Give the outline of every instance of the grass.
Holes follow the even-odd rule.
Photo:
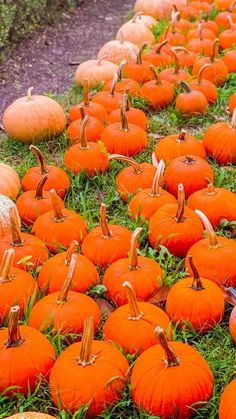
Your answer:
[[[127,215],[127,207],[120,199],[117,193],[115,184],[117,175],[124,165],[113,160],[108,174],[101,174],[89,179],[83,172],[77,176],[70,174],[71,188],[66,198],[66,206],[80,213],[86,220],[91,230],[99,222],[99,203],[104,202],[107,206],[109,222],[122,225],[133,231],[139,224],[135,221],[130,220]],[[218,417],[218,407],[221,394],[227,383],[235,377],[235,348],[229,333],[228,324],[230,309],[228,306],[223,321],[210,332],[203,336],[186,328],[181,331],[175,330],[175,339],[191,344],[199,351],[209,364],[214,376],[215,385],[212,399],[200,409],[196,410],[194,418],[214,419]],[[236,90],[236,74],[232,74],[224,87],[219,89],[219,99],[215,105],[210,107],[204,117],[184,118],[176,111],[174,105],[158,113],[151,113],[147,108],[146,102],[135,97],[132,104],[147,111],[149,118],[149,144],[148,149],[137,157],[137,161],[151,161],[151,151],[155,148],[155,143],[160,137],[177,132],[181,128],[185,128],[191,134],[201,139],[206,129],[212,124],[219,121],[229,121],[229,115],[226,110],[229,96]],[[77,419],[85,417],[86,409],[78,411],[74,416],[56,409],[51,400],[47,382],[41,382],[34,393],[25,398],[19,395],[14,398],[8,398],[4,394],[0,395],[0,419],[18,411],[22,412],[28,410],[39,411],[50,414],[63,419],[68,419],[72,417]],[[149,245],[147,239],[147,232],[148,228],[147,223],[143,225],[143,230],[140,242],[140,254],[156,259],[160,264],[165,274],[165,284],[169,286],[186,275],[183,260],[174,257],[163,247],[158,255]],[[18,172],[22,178],[29,167],[35,164],[35,159],[28,149],[28,145],[24,145],[7,138],[3,133],[0,137],[0,161],[11,164]],[[136,410],[130,398],[130,388],[128,384],[123,394],[121,401],[98,417],[113,419],[124,418],[133,419],[138,418],[142,419],[152,417]],[[47,163],[53,163],[59,166],[63,165],[63,155],[67,147],[67,137],[63,133],[60,137],[52,139],[46,143],[40,143],[39,147],[43,152]],[[222,167],[211,161],[215,174],[215,186],[224,187],[236,192],[236,168],[232,166]],[[74,104],[79,102],[81,97],[81,89],[74,84],[65,95],[55,97],[67,111]],[[68,345],[67,339],[59,335],[54,335],[49,331],[47,336],[55,348],[58,356]],[[90,290],[91,297],[104,296],[104,287],[100,285]],[[220,234],[230,237],[231,231],[229,223],[222,223]],[[154,29],[157,36],[166,26],[166,21]],[[102,339],[102,325],[98,333],[98,338]],[[130,364],[134,361],[134,357],[128,357]],[[26,316],[30,313],[28,309]]]

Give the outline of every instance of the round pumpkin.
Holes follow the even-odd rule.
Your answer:
[[[131,42],[139,46],[144,42],[147,43],[153,44],[155,40],[154,36],[152,32],[144,22],[141,22],[137,20],[138,15],[136,13],[132,20],[129,21],[123,24],[118,31],[116,37],[117,40],[121,40],[123,39],[126,41]]]
[[[174,98],[174,88],[172,84],[168,81],[160,80],[158,75],[154,67],[151,64],[149,67],[153,74],[154,80],[144,83],[140,90],[140,96],[148,102],[148,105],[155,109],[161,109],[166,107],[173,102]]]
[[[225,388],[220,401],[219,412],[219,419],[234,419],[236,414],[236,403],[235,399],[236,385],[236,379],[234,379]]]
[[[207,100],[209,104],[212,104],[216,102],[218,95],[218,93],[216,87],[211,81],[204,79],[203,78],[203,74],[205,70],[209,67],[209,64],[205,64],[200,70],[198,76],[196,80],[192,80],[189,84],[192,89],[200,92],[203,93]]]
[[[92,87],[110,80],[114,78],[114,73],[117,71],[118,67],[117,65],[106,60],[104,56],[96,60],[89,60],[82,63],[78,66],[76,71],[75,78],[77,84],[83,84],[84,79],[87,79],[88,87]]]
[[[17,197],[19,192],[20,186],[20,180],[18,175],[16,171],[10,166],[6,164],[2,163],[0,163],[0,194],[5,195],[10,198],[15,200]]]
[[[81,134],[81,129],[83,121],[86,115],[85,110],[82,106],[80,108],[78,104],[78,108],[80,109],[81,114],[81,118],[79,118],[70,123],[68,127],[66,132],[69,142],[70,145],[81,142],[80,136]],[[93,142],[97,142],[100,138],[102,130],[103,132],[104,127],[101,121],[97,118],[93,116],[89,116],[89,119],[85,129],[86,134],[88,141]]]
[[[137,45],[132,42],[125,41],[124,39],[122,30],[121,30],[119,35],[119,39],[109,41],[102,46],[99,51],[97,57],[99,59],[105,55],[107,60],[116,64],[120,64],[121,61],[125,59],[127,62],[132,61],[134,61],[138,52],[138,48]]]
[[[175,104],[176,109],[183,115],[188,116],[201,115],[205,114],[206,110],[208,106],[208,102],[204,94],[200,91],[196,90],[192,90],[192,89],[188,83],[181,81],[180,83],[183,88],[184,88],[184,92],[181,93],[177,96]]]

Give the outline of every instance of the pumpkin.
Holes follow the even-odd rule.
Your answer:
[[[197,54],[193,51],[191,51],[181,46],[182,47],[174,47],[174,49],[177,53],[179,61],[180,67],[186,67],[191,70],[197,58]]]
[[[95,264],[103,268],[117,260],[127,256],[129,249],[129,244],[132,233],[127,229],[123,226],[107,224],[106,215],[106,206],[102,202],[100,209],[100,226],[96,227],[88,233],[82,244],[82,254]]]
[[[143,43],[143,42],[153,44],[155,40],[154,36],[152,32],[144,22],[141,22],[137,19],[139,15],[135,14],[132,20],[129,21],[123,24],[118,31],[116,35],[116,39],[121,41],[122,39],[126,41],[131,42],[137,45],[139,45]],[[141,11],[144,12],[146,11]]]
[[[116,261],[109,266],[105,273],[103,280],[103,284],[107,289],[107,297],[118,306],[120,306],[128,303],[128,297],[122,284],[126,281],[130,283],[134,290],[134,292],[138,301],[145,301],[149,299],[153,293],[159,289],[162,285],[163,279],[163,273],[159,264],[155,260],[145,257],[137,255],[137,239],[143,228],[137,228],[132,235],[130,245],[130,251],[129,256]]]
[[[203,78],[203,74],[210,64],[207,64],[203,65],[198,74],[198,76],[196,80],[192,80],[189,84],[190,88],[193,90],[203,93],[207,100],[209,104],[212,104],[216,102],[218,95],[218,93],[216,87],[211,81],[204,79]]]
[[[202,238],[204,230],[202,224],[193,210],[185,206],[185,198],[183,185],[179,183],[178,192],[178,204],[172,203],[166,204],[159,208],[150,219],[149,224],[149,241],[152,247],[158,249],[160,245],[165,246],[174,256],[181,257],[185,257],[191,246]]]
[[[179,183],[183,183],[186,197],[187,198],[194,192],[207,186],[207,182],[206,178],[210,177],[214,180],[214,173],[212,167],[203,159],[195,155],[187,155],[174,158],[170,163],[165,171],[164,177],[164,181],[166,185],[169,192],[175,196],[177,196],[178,188]]]
[[[20,188],[20,180],[18,175],[16,171],[10,166],[6,164],[2,163],[0,163],[0,194],[5,195],[10,198],[15,200],[17,198]]]
[[[0,392],[5,394],[5,396],[10,396],[16,393],[21,393],[26,397],[29,391],[34,392],[39,380],[39,375],[43,380],[47,379],[49,372],[55,361],[55,352],[53,346],[41,332],[29,326],[19,326],[20,307],[16,305],[10,309],[8,324],[8,328],[0,329]]]
[[[118,66],[115,64],[105,59],[106,57],[103,56],[98,59],[94,60],[89,60],[82,63],[77,67],[75,76],[75,80],[77,84],[83,84],[84,79],[87,79],[88,87],[93,87],[112,79],[114,78],[114,74],[117,70]]]
[[[186,38],[184,34],[181,31],[177,30],[176,29],[175,20],[175,15],[173,15],[172,21],[170,25],[168,26],[167,27],[163,35],[159,36],[158,41],[161,42],[164,40],[168,40],[168,43],[173,46],[181,46],[186,44]]]
[[[190,40],[187,44],[187,48],[191,51],[196,53],[197,54],[207,56],[211,56],[213,52],[213,49],[215,49],[215,53],[214,51],[215,56],[218,56],[218,50],[215,46],[215,41],[211,39],[207,38],[203,38],[202,33],[202,27],[200,23],[199,25],[199,36]]]
[[[206,79],[212,82],[217,86],[221,86],[226,82],[228,75],[228,71],[226,66],[222,60],[220,59],[215,58],[216,54],[215,51],[219,41],[217,38],[214,42],[213,47],[212,55],[209,57],[203,57],[196,61],[193,67],[192,74],[195,76],[197,76],[199,72],[203,65],[208,64],[210,64],[208,68],[205,70],[204,75],[205,79]]]
[[[77,256],[73,253],[70,263],[67,275],[65,276],[64,281],[59,292],[52,293],[44,297],[34,305],[30,313],[29,320],[29,325],[45,333],[49,329],[53,329],[53,333],[62,335],[73,334],[82,334],[84,321],[91,316],[93,317],[95,330],[97,330],[100,322],[100,311],[96,302],[90,297],[84,294],[69,290],[74,277]]]
[[[154,330],[157,325],[160,325],[166,332],[170,339],[172,334],[170,320],[164,311],[152,304],[147,302],[137,302],[136,296],[131,284],[127,281],[122,284],[127,294],[128,304],[122,306],[115,310],[105,322],[103,327],[104,339],[113,342],[120,347],[125,353],[136,354],[142,352],[151,346],[156,344],[156,340],[154,334]]]
[[[45,243],[50,252],[57,253],[62,248],[68,248],[73,240],[77,240],[80,244],[82,242],[87,233],[86,223],[81,216],[81,215],[72,210],[60,207],[55,190],[53,188],[50,192],[51,196],[53,210],[47,212],[39,216],[32,226],[32,234],[33,234]]]
[[[11,230],[11,213],[15,211],[15,220],[18,226],[20,227],[21,225],[21,221],[16,207],[14,203],[11,199],[4,195],[0,195],[0,238],[5,236],[6,235],[10,234]]]
[[[152,80],[153,76],[152,71],[150,71],[149,64],[148,62],[143,62],[142,59],[142,54],[144,49],[147,45],[145,42],[140,48],[135,62],[129,62],[125,64],[124,69],[125,76],[136,81],[141,84],[145,83],[146,82]]]
[[[132,61],[134,61],[138,52],[138,48],[136,44],[132,42],[125,41],[124,39],[122,30],[121,30],[119,35],[119,39],[113,40],[110,41],[104,44],[100,49],[97,56],[98,59],[104,56],[106,56],[107,60],[116,64],[120,64],[121,60],[126,60],[127,62]],[[141,18],[141,16],[138,17]]]
[[[10,250],[6,250],[3,256],[0,269],[0,324],[2,324],[6,319],[9,313],[10,309],[14,304],[18,304],[20,308],[20,316],[23,317],[25,310],[29,302],[35,298],[37,291],[37,284],[33,277],[28,273],[17,267],[12,267],[12,263],[15,253],[13,249],[8,249]]]
[[[190,248],[187,256],[192,255],[196,267],[201,277],[210,279],[219,285],[229,285],[236,286],[236,267],[235,263],[236,251],[236,242],[225,237],[217,236],[216,235],[207,217],[200,210],[195,210],[195,211],[201,219],[207,232],[207,238],[201,240]],[[189,274],[192,275],[192,271],[187,257],[185,263],[185,267],[189,270]]]
[[[38,284],[41,289],[46,293],[54,293],[60,290],[64,280],[68,273],[71,260],[73,254],[77,251],[78,247],[78,242],[75,240],[71,242],[71,243],[67,252],[61,252],[47,260],[45,264],[41,267],[38,278]],[[84,256],[83,255],[77,254],[75,269],[70,289],[77,292],[85,293],[92,286],[98,285],[99,281],[99,276],[95,266],[93,265],[91,261]]]
[[[115,89],[117,93],[122,93],[122,94],[126,93],[130,95],[131,96],[137,96],[139,95],[140,87],[139,83],[133,79],[123,77],[123,73],[124,65],[125,67],[127,61],[123,60],[120,64],[117,71],[117,77]],[[113,82],[112,80],[105,83],[102,89],[102,91],[111,91]]]
[[[188,206],[194,210],[197,209],[201,210],[207,217],[212,225],[215,227],[219,227],[222,219],[225,219],[229,221],[232,221],[236,219],[236,195],[227,189],[214,187],[211,179],[206,179],[208,180],[208,184],[207,188],[202,189],[193,193],[188,200]]]
[[[63,169],[53,165],[46,165],[42,152],[35,146],[31,144],[30,150],[36,157],[38,161],[39,165],[31,168],[26,172],[22,180],[22,187],[24,191],[36,190],[37,186],[39,182],[46,173],[47,175],[47,180],[44,186],[44,190],[48,191],[53,188],[55,189],[58,195],[63,199],[70,187],[70,182],[69,178]]]
[[[232,338],[234,342],[235,344],[236,342],[236,323],[235,325],[236,319],[236,311],[235,306],[231,312],[229,320],[229,330]],[[234,291],[235,293],[235,290]]]
[[[125,168],[118,174],[116,182],[117,190],[123,201],[126,203],[131,194],[135,194],[138,190],[146,188],[151,186],[152,184],[153,177],[155,173],[156,169],[152,164],[148,163],[138,163],[134,160],[130,158],[121,155],[113,154],[109,156],[109,160],[116,160],[130,164],[127,168]]]
[[[236,94],[234,93],[230,96],[229,101],[229,110],[231,114],[233,113],[235,108],[236,108]]]
[[[217,36],[220,30],[219,25],[215,22],[217,21],[206,19],[208,20],[201,20],[200,22],[196,22],[193,24],[193,28],[198,28],[200,23],[202,27],[204,30],[205,28],[209,29],[213,32],[214,32],[216,36]]]
[[[175,25],[176,29],[177,29],[185,35],[191,29],[192,25],[192,24],[189,20],[181,18],[180,13],[177,8],[175,4],[173,4],[173,10],[171,14],[171,16],[175,17]]]
[[[153,17],[149,15],[145,15],[141,13],[143,12],[140,12],[136,14],[137,18],[136,19],[138,23],[145,23],[151,30],[153,26],[157,24],[157,20]]]
[[[56,417],[54,416],[49,415],[39,412],[24,412],[20,413],[17,413],[13,415],[6,418],[7,419],[51,419]]]
[[[120,102],[122,98],[122,94],[118,92],[114,91],[116,90],[116,85],[118,80],[118,76],[115,72],[114,76],[110,91],[102,91],[98,92],[93,96],[92,101],[93,102],[99,103],[106,108],[108,114],[109,114],[114,110],[118,108],[119,108]]]
[[[36,190],[29,191],[23,192],[17,200],[16,205],[20,216],[23,223],[29,226],[33,224],[38,217],[48,211],[52,210],[52,205],[51,196],[49,191],[45,191],[43,190],[45,182],[47,181],[48,177],[47,175],[44,175],[39,182],[37,186]],[[64,203],[62,199],[58,196],[57,196],[59,208],[64,208]]]
[[[171,288],[168,294],[166,304],[166,310],[169,316],[176,325],[181,329],[190,323],[194,330],[199,333],[205,333],[209,331],[221,321],[224,314],[224,298],[222,290],[213,282],[210,280],[205,278],[201,278],[193,262],[192,256],[189,256],[189,263],[193,273],[193,277],[184,278],[174,284]]]
[[[234,419],[236,412],[235,392],[236,390],[236,379],[234,379],[228,384],[224,390],[220,401],[219,412],[219,419]]]
[[[198,25],[198,28],[194,28],[187,33],[186,36],[187,41],[189,41],[192,39],[198,38],[199,36],[199,31],[201,28],[201,36],[205,39],[210,39],[214,41],[216,37],[216,33],[209,28],[206,28],[201,21],[200,21]],[[199,24],[201,24],[201,27],[199,27]]]
[[[164,18],[168,18],[170,17],[173,6],[173,4],[175,4],[177,8],[182,6],[186,3],[182,0],[177,0],[173,1],[171,0],[167,0],[164,2],[160,0],[136,0],[134,8],[135,12],[142,12],[142,13],[150,15],[159,20]]]
[[[80,142],[72,146],[65,152],[64,157],[64,163],[67,169],[73,173],[77,174],[81,171],[85,171],[88,175],[92,176],[100,172],[104,172],[108,170],[109,166],[109,161],[108,156],[103,144],[99,142],[97,143],[87,141],[86,132],[86,127],[89,122],[90,117],[86,115],[81,125],[80,134]]]
[[[148,120],[146,114],[142,110],[132,107],[131,107],[129,98],[128,94],[124,93],[122,101],[123,100],[125,108],[125,113],[128,123],[134,124],[139,126],[145,131],[147,130],[147,126]],[[112,124],[114,123],[121,122],[121,114],[120,109],[116,109],[110,113],[108,118],[108,122]]]
[[[197,12],[199,12],[198,14],[203,12],[207,13],[211,10],[211,6],[210,5],[207,1],[197,0],[195,1],[191,1],[191,6],[194,7]]]
[[[150,69],[154,76],[154,80],[144,83],[140,91],[140,97],[144,98],[148,103],[148,105],[155,109],[161,109],[166,107],[173,102],[174,98],[174,88],[172,84],[168,81],[160,80],[158,75],[154,67],[155,66],[150,65]]]
[[[198,140],[194,137],[190,135],[182,128],[178,134],[172,134],[162,138],[157,144],[154,152],[156,157],[158,161],[162,159],[166,164],[168,163],[177,157],[183,156],[187,154],[192,154],[200,157],[205,160],[206,153],[201,141]]]
[[[3,117],[3,126],[9,136],[23,143],[32,142],[38,142],[60,134],[65,129],[66,123],[66,116],[61,106],[56,101],[49,97],[40,95],[32,95],[31,93],[33,88],[29,88],[26,96],[16,99],[5,111]]]
[[[146,52],[143,56],[144,61],[149,63],[155,67],[160,68],[164,68],[172,62],[171,54],[167,54],[166,50],[164,48],[168,43],[168,39],[166,39],[160,43],[153,45],[153,47],[150,51]]]
[[[6,250],[11,249],[15,251],[13,266],[24,270],[35,269],[46,261],[48,257],[48,253],[45,244],[39,239],[31,234],[26,233],[21,231],[16,220],[16,211],[13,210],[10,217],[11,227],[11,233],[3,237],[0,241],[0,259],[2,258]]]
[[[159,73],[159,77],[161,81],[166,81],[174,84],[178,82],[179,81],[185,80],[189,80],[190,78],[190,74],[186,71],[182,69],[180,69],[180,65],[178,56],[173,47],[171,50],[175,63],[174,64],[174,68],[168,68],[163,70]]]
[[[125,357],[114,347],[109,343],[102,341],[93,340],[93,322],[91,317],[85,321],[84,330],[82,341],[71,345],[60,355],[51,371],[50,378],[50,388],[51,396],[55,404],[62,409],[73,413],[77,411],[81,408],[87,408],[87,413],[94,418],[111,405],[116,403],[120,398],[126,382],[129,365]]]
[[[158,167],[155,174],[151,188],[146,188],[136,193],[129,203],[129,215],[133,218],[143,218],[149,220],[156,211],[158,209],[164,205],[170,203],[176,203],[176,200],[173,195],[170,194],[161,187],[162,180],[165,167],[163,160],[160,160]]]
[[[230,22],[228,18],[229,14],[234,23],[236,22],[236,15],[235,10],[233,13],[233,10],[231,6],[230,6],[227,11],[218,13],[215,19],[215,21],[221,29],[229,29],[230,27]],[[233,5],[234,3],[235,2],[230,3]]]
[[[175,104],[176,109],[182,114],[186,116],[201,115],[205,114],[206,110],[208,106],[208,102],[204,94],[200,91],[196,90],[192,90],[192,89],[188,83],[181,81],[180,83],[184,90],[185,91],[181,93],[177,96]]]
[[[232,73],[236,72],[236,51],[234,50],[230,51],[227,51],[222,58],[222,59],[225,64],[227,68],[229,73]]]
[[[85,114],[96,118],[103,123],[105,123],[108,115],[106,109],[100,104],[95,102],[91,102],[89,96],[89,86],[88,79],[85,78],[82,82],[83,84],[83,101],[79,104],[72,107],[69,113],[69,117],[71,122],[72,122],[78,119],[83,119],[83,115],[81,115],[81,106],[83,107]]]
[[[229,21],[230,25],[229,29],[226,29],[219,34],[219,44],[222,49],[229,49],[235,46],[236,42],[236,28],[235,24],[231,18],[229,14],[227,17]]]
[[[230,12],[229,7],[231,10],[231,4],[234,8],[235,3],[231,1],[233,0],[215,0],[215,5],[218,10],[229,10]]]
[[[203,137],[203,144],[208,154],[214,158],[220,165],[225,165],[229,163],[236,164],[236,109],[233,112],[231,124],[225,122],[221,122],[211,125],[206,131]]]
[[[191,5],[191,3],[190,3],[185,6],[181,7],[180,13],[180,17],[185,19],[194,20],[199,16],[199,14],[198,10]]]
[[[120,112],[121,116],[121,122],[111,124],[105,128],[101,135],[101,140],[104,144],[108,152],[112,154],[119,154],[127,156],[132,157],[144,150],[147,146],[148,142],[147,134],[140,126],[133,124],[129,124],[126,116],[126,100],[122,100]]]
[[[81,114],[81,118],[74,121],[70,123],[66,131],[70,146],[81,141],[80,139],[81,127],[84,119],[86,115],[85,111],[83,107],[81,107],[80,110]],[[86,135],[89,142],[96,142],[99,140],[104,127],[101,121],[95,117],[89,116],[88,122],[85,129]]]
[[[158,326],[155,330],[155,334],[160,343],[149,348],[138,357],[131,374],[131,392],[132,398],[137,408],[151,415],[166,418],[175,417],[178,411],[178,418],[189,418],[193,416],[195,409],[199,407],[211,398],[213,387],[213,377],[210,369],[207,363],[201,355],[191,346],[185,343],[179,342],[174,342],[168,343],[164,333],[163,329]]]

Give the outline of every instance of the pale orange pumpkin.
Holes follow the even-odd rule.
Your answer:
[[[7,196],[12,199],[16,199],[18,195],[20,187],[20,180],[18,175],[16,171],[10,166],[6,164],[2,163],[0,163],[0,194],[6,195]]]
[[[117,33],[116,38],[117,40],[121,40],[122,38],[126,41],[131,42],[135,44],[140,45],[144,43],[148,43],[153,44],[155,40],[154,36],[152,32],[147,26],[144,22],[139,22],[137,18],[139,14],[138,12],[133,18],[133,19],[123,24]]]
[[[114,73],[118,70],[118,66],[110,61],[106,60],[106,56],[104,56],[99,59],[95,60],[89,60],[82,63],[78,66],[76,71],[75,78],[77,84],[83,84],[84,79],[87,79],[88,86],[91,87],[110,80],[114,78]]]
[[[125,41],[123,36],[123,32],[121,31],[120,30],[119,39],[113,40],[110,41],[104,44],[99,51],[97,57],[99,59],[106,55],[107,60],[111,62],[116,64],[120,64],[124,58],[127,62],[131,61],[135,61],[139,50],[136,44],[132,43],[134,42]]]

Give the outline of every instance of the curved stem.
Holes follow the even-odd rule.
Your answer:
[[[198,75],[198,84],[200,85],[202,82],[203,74],[204,70],[210,66],[210,64],[205,64],[205,65],[201,67],[199,72]]]
[[[62,222],[66,219],[65,218],[59,205],[58,197],[56,192],[55,189],[51,189],[50,191],[52,203],[54,214],[53,220],[57,223]]]
[[[100,209],[100,225],[102,232],[103,236],[101,236],[105,239],[107,239],[112,236],[111,232],[109,230],[106,217],[106,207],[104,203],[102,203]]]
[[[39,163],[41,174],[45,174],[49,172],[48,171],[45,164],[44,158],[42,153],[36,146],[32,145],[30,145],[29,149],[36,157]]]
[[[93,319],[94,318],[90,317],[84,321],[84,329],[81,344],[79,357],[77,359],[78,364],[82,366],[83,367],[94,364],[97,356],[92,354],[92,347],[94,335],[94,326]]]
[[[164,40],[167,40],[167,37],[171,28],[171,24],[170,24],[166,27],[163,37],[164,35]]]
[[[128,85],[125,89],[125,93],[123,94],[122,101],[124,104],[125,110],[126,112],[130,111],[131,106],[129,97],[128,93],[129,91],[129,87]]]
[[[113,97],[114,96],[117,83],[118,79],[118,74],[116,73],[115,72],[111,86],[110,95]]]
[[[144,13],[141,11],[139,12],[137,12],[133,17],[132,22],[135,23],[136,23],[136,21],[137,17],[142,15]]]
[[[88,146],[86,134],[85,130],[90,118],[89,117],[88,115],[85,115],[84,120],[83,118],[80,130],[80,148],[83,150],[88,150],[89,147]]]
[[[73,254],[77,252],[79,244],[75,239],[74,241],[72,241],[67,251],[66,256],[64,261],[66,266],[69,266],[72,258]]]
[[[236,129],[236,107],[233,112],[232,118],[231,120],[231,124],[228,126],[232,129]]]
[[[5,343],[6,348],[20,346],[24,341],[24,340],[21,336],[19,326],[20,308],[17,304],[16,306],[12,307],[9,314],[8,327],[8,339]]]
[[[28,87],[27,94],[27,101],[31,101],[32,99],[32,91],[34,88],[35,87],[30,87],[29,89]]]
[[[191,93],[192,90],[191,89],[189,85],[190,84],[185,83],[187,82],[181,81],[180,82],[181,87],[183,87],[183,88],[187,94]]]
[[[181,182],[178,186],[178,201],[176,214],[175,218],[177,223],[179,223],[183,222],[184,216],[185,197],[185,195],[184,188],[182,183]]]
[[[123,77],[123,72],[124,66],[125,66],[127,62],[126,60],[122,60],[118,68],[117,73],[117,81],[122,81]]]
[[[164,330],[159,326],[157,326],[154,331],[155,335],[159,341],[159,342],[163,349],[164,350],[166,359],[165,358],[166,367],[172,367],[180,365],[180,362],[175,352],[169,344],[166,337]]]
[[[156,171],[152,185],[151,195],[155,197],[159,196],[160,195],[160,191],[161,185],[160,187],[161,180],[163,176],[163,173],[165,168],[165,164],[163,160],[161,159],[159,163],[158,167]]]
[[[39,200],[42,199],[43,199],[43,189],[44,185],[46,182],[48,178],[47,174],[46,176],[45,174],[38,183],[37,188],[36,186],[35,199]]]
[[[199,33],[199,37],[200,41],[203,41],[203,28],[202,21],[200,21],[198,27]]]
[[[12,278],[10,274],[10,268],[11,270],[12,263],[14,256],[15,253],[13,249],[9,249],[7,250],[6,250],[3,256],[3,258],[0,269],[0,284],[3,283],[8,282],[12,280]]]
[[[15,214],[16,209],[14,207],[11,212],[10,220],[11,226],[12,241],[11,244],[14,247],[18,247],[23,246],[23,241],[22,241],[20,229],[17,222],[16,221],[16,212]]]
[[[168,44],[168,40],[166,38],[165,40],[161,42],[158,46],[155,51],[158,55],[159,54],[161,53],[161,49],[166,45]]]
[[[129,269],[130,271],[139,269],[138,268],[138,263],[137,244],[137,239],[140,234],[142,230],[142,228],[138,227],[133,233],[131,238],[130,255],[130,262]]]
[[[175,74],[178,74],[180,69],[180,66],[178,56],[175,50],[173,49],[175,48],[171,48],[171,52],[174,58],[175,64]]]
[[[143,172],[142,168],[139,163],[132,159],[128,157],[122,155],[116,154],[112,154],[110,155],[109,156],[109,160],[119,160],[123,162],[127,163],[131,166],[132,166],[136,174],[139,174]]]
[[[236,1],[232,2],[232,3],[228,9],[229,13],[232,13],[234,8],[236,4]]]
[[[197,270],[193,262],[193,260],[192,256],[189,255],[188,257],[189,263],[193,273],[193,281],[191,286],[189,287],[196,291],[199,291],[204,289],[201,279]]]
[[[209,247],[211,248],[215,248],[220,247],[220,243],[209,220],[203,212],[198,210],[195,210],[195,213],[198,215],[202,222],[205,228],[209,242]]]
[[[126,115],[126,109],[125,104],[122,100],[121,102],[120,111],[121,123],[121,127],[122,131],[127,132],[129,131],[128,122]]]
[[[186,139],[186,134],[187,134],[186,130],[182,129],[181,129],[179,133],[179,135],[177,139],[177,142],[184,142]]]
[[[154,78],[156,82],[157,85],[160,85],[161,83],[160,78],[159,80],[158,74],[154,66],[153,65],[149,65],[149,67],[152,72],[154,76]]]
[[[122,287],[125,289],[128,300],[129,310],[129,314],[128,319],[131,320],[140,320],[138,319],[142,318],[143,314],[139,309],[137,300],[132,286],[129,281],[125,281],[122,285]]]
[[[86,115],[85,111],[83,106],[79,106],[80,116],[81,114],[81,120],[83,121]]]
[[[216,48],[219,44],[219,40],[220,39],[216,38],[213,44],[212,55],[211,53],[210,62],[212,63],[214,62],[216,53]]]
[[[174,51],[177,52],[184,52],[185,54],[189,54],[189,52],[185,47],[181,46],[177,46],[173,47]]]
[[[85,106],[89,106],[90,102],[89,97],[89,87],[88,78],[85,78],[83,81],[83,103]]]
[[[105,60],[107,57],[107,55],[104,55],[97,60],[97,65],[100,66],[103,60]]]
[[[62,286],[58,295],[57,302],[57,304],[62,304],[66,302],[67,302],[68,293],[74,276],[77,258],[77,254],[73,254],[71,258],[71,259],[67,276]]]
[[[226,17],[229,23],[230,27],[231,28],[228,28],[232,30],[234,25],[234,23],[231,16],[229,15],[226,16]]]
[[[138,55],[137,53],[137,57],[136,64],[142,64],[142,54],[144,49],[147,45],[147,43],[143,43],[139,50]]]

